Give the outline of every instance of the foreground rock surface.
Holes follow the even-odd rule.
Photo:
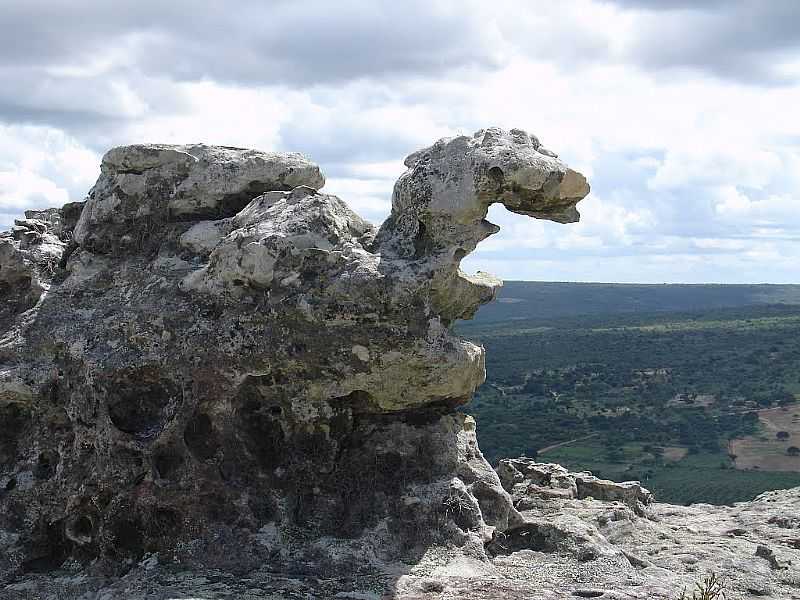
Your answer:
[[[576,203],[590,191],[585,180],[526,132],[493,128],[438,142],[408,157],[394,191],[391,215],[379,229],[361,219],[336,197],[319,191],[325,181],[317,166],[301,155],[204,146],[134,146],[112,149],[103,159],[100,178],[84,202],[27,214],[0,241],[0,598],[559,598],[564,597],[665,598],[710,568],[730,574],[732,595],[764,593],[790,599],[796,574],[792,559],[797,497],[788,491],[734,509],[662,507],[637,483],[618,484],[521,459],[503,462],[498,475],[480,455],[473,420],[455,411],[484,379],[483,348],[453,335],[449,326],[492,298],[500,282],[486,274],[465,275],[459,262],[497,228],[485,219],[489,204],[499,201],[514,213],[561,222],[577,221]]]
[[[54,574],[28,575],[3,589],[9,600],[35,598],[131,599],[200,598],[284,599],[423,600],[562,600],[580,598],[600,598],[604,600],[676,600],[684,587],[689,588],[711,572],[724,577],[728,599],[772,598],[781,600],[800,599],[800,489],[765,493],[753,501],[730,507],[703,505],[684,507],[655,503],[648,506],[646,517],[638,517],[625,503],[594,500],[540,498],[538,507],[522,512],[523,520],[536,524],[542,534],[527,547],[491,557],[486,561],[466,557],[453,547],[432,544],[413,564],[397,563],[392,570],[361,572],[356,568],[336,575],[305,569],[308,565],[297,564],[291,572],[276,573],[265,564],[243,575],[220,569],[187,570],[171,563],[170,556],[152,555],[144,558],[122,578],[92,577],[75,567]],[[539,542],[546,537],[559,543],[554,547]],[[580,553],[589,549],[593,556]]]

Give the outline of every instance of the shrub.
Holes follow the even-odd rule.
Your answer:
[[[725,600],[725,584],[723,579],[712,572],[705,578],[695,583],[695,587],[690,596],[685,587],[677,600]]]

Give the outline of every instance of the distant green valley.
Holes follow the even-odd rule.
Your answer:
[[[800,444],[800,286],[638,285],[508,282],[495,302],[481,309],[475,320],[457,324],[458,333],[483,344],[487,350],[487,380],[464,410],[477,418],[480,446],[490,461],[524,454],[614,479],[640,479],[663,501],[726,503],[747,500],[764,490],[800,486],[800,458],[794,452]]]

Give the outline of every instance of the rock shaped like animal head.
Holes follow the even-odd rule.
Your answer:
[[[580,217],[575,205],[589,193],[589,186],[584,176],[568,167],[552,152],[544,148],[536,137],[518,129],[489,128],[478,131],[474,135],[441,139],[433,145],[408,156],[404,162],[408,169],[398,180],[394,190],[391,215],[383,227],[377,241],[381,250],[389,250],[405,257],[420,257],[450,252],[458,259],[473,250],[478,242],[497,231],[497,227],[484,220],[489,206],[499,201],[511,212],[562,223],[576,222]]]

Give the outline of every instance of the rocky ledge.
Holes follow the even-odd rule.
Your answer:
[[[566,223],[579,219],[575,206],[589,191],[586,180],[525,131],[492,129],[444,140],[409,156],[393,193],[391,215],[379,229],[364,221],[335,196],[319,192],[325,181],[318,167],[303,156],[224,147],[147,145],[114,148],[103,157],[100,177],[84,202],[28,214],[0,237],[0,573],[2,598],[576,598],[674,598],[681,588],[713,570],[726,577],[730,598],[770,595],[777,598],[798,597],[797,492],[772,493],[737,508],[659,506],[638,483],[616,484],[523,459],[504,461],[495,472],[479,453],[473,420],[456,411],[484,379],[483,348],[453,335],[449,326],[492,299],[500,282],[487,274],[466,275],[458,267],[463,258],[498,228],[485,219],[489,205],[498,201],[514,213]]]

